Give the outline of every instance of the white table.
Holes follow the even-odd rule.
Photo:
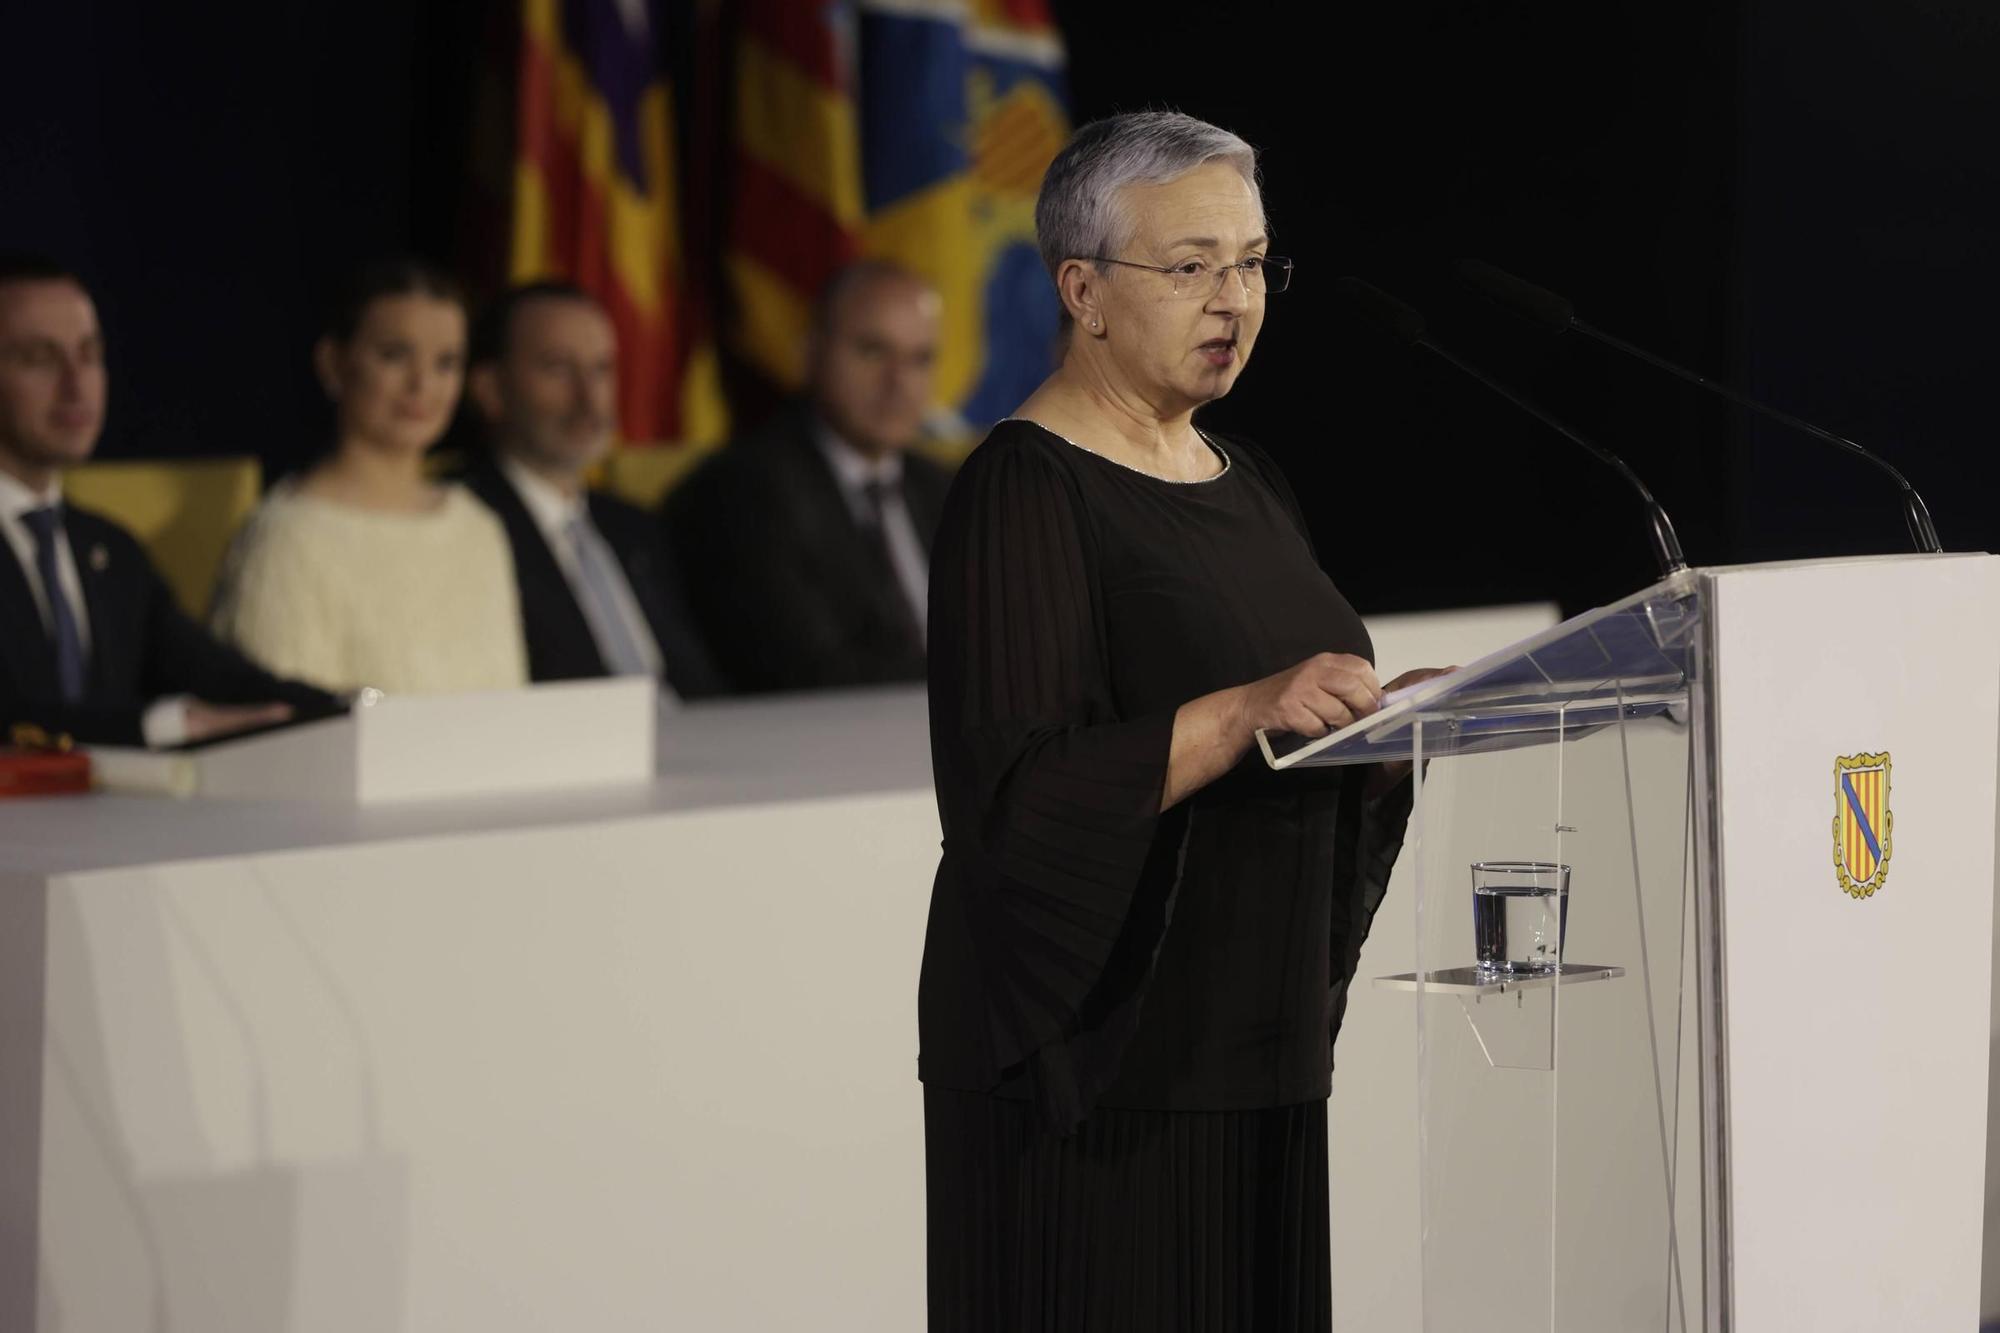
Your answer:
[[[650,787],[378,808],[130,797],[0,802],[0,1329],[49,1333],[657,1329],[915,1333],[923,1327],[922,1099],[915,1078],[917,973],[938,837],[921,690],[698,706],[665,719],[660,776]],[[1331,1113],[1336,1327],[1373,1332],[1413,1327],[1415,1286],[1414,1031],[1406,998],[1357,987],[1350,1001]],[[1385,668],[1460,661],[1554,621],[1552,607],[1370,621]],[[1409,968],[1409,915],[1385,909],[1361,966],[1364,977]]]
[[[938,838],[920,691],[691,708],[667,721],[660,779],[651,786],[538,799],[430,803],[383,810],[114,796],[3,803],[0,807],[0,1329],[161,1330],[919,1329],[922,1323],[921,1103],[914,1070],[916,973]]]

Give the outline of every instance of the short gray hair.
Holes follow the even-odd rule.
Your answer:
[[[1241,173],[1261,201],[1255,148],[1234,133],[1177,111],[1147,111],[1110,116],[1081,126],[1053,160],[1043,178],[1036,206],[1037,241],[1041,256],[1052,279],[1067,259],[1108,256],[1123,244],[1130,226],[1119,200],[1125,186],[1169,183],[1213,160],[1226,161]]]

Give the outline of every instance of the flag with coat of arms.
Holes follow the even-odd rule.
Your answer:
[[[943,298],[943,338],[935,377],[940,434],[969,437],[1016,407],[1051,370],[1060,308],[1035,246],[1034,205],[1043,172],[1068,135],[1062,45],[1044,0],[745,0],[735,51],[733,194],[725,261],[735,306],[734,343],[773,382],[795,388],[813,296],[840,264],[861,256],[895,259],[935,285]]]

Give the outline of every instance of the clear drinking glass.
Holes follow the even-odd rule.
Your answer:
[[[1477,966],[1481,972],[1500,974],[1551,972],[1559,966],[1566,920],[1570,866],[1554,863],[1519,861],[1492,861],[1472,863],[1474,928]]]

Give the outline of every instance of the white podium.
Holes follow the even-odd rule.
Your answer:
[[[1549,630],[1413,692],[1362,723],[1314,743],[1267,737],[1266,758],[1278,767],[1415,758],[1421,775],[1406,855],[1415,861],[1415,968],[1376,984],[1409,992],[1416,1022],[1423,1327],[1443,1333],[1635,1330],[1971,1330],[1979,1317],[2000,686],[2000,558],[1930,556],[1697,570]],[[1550,970],[1508,973],[1477,967],[1472,863],[1505,860],[1568,866],[1567,900],[1529,895],[1508,905],[1515,955],[1539,932]]]

